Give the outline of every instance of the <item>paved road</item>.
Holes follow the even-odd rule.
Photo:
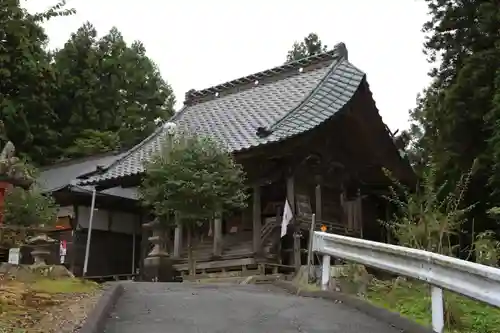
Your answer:
[[[208,333],[287,333],[291,332],[314,333],[326,332],[331,333],[396,333],[401,332],[385,323],[359,312],[344,305],[325,300],[292,296],[272,286],[260,285],[200,285],[181,283],[126,283],[124,294],[119,300],[106,326],[105,333],[195,333],[199,332]]]

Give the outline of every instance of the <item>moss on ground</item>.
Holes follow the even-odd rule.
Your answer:
[[[42,279],[34,282],[30,287],[34,291],[50,294],[80,293],[88,293],[95,290],[100,287],[97,283],[90,281],[73,278],[66,278],[64,279]]]

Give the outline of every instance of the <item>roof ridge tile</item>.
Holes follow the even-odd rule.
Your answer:
[[[348,59],[348,52],[345,43],[338,43],[330,50],[304,58],[289,62],[279,66],[232,80],[215,86],[200,90],[190,89],[185,95],[184,105],[189,106],[217,98],[224,92],[232,90],[238,91],[238,89],[255,82],[259,82],[260,80],[281,79],[283,75],[290,74],[298,69],[323,63],[342,58]]]

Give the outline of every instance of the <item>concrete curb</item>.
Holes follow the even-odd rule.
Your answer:
[[[298,296],[328,299],[339,303],[343,303],[350,307],[354,308],[361,312],[366,314],[374,318],[381,320],[405,333],[433,333],[433,330],[420,325],[408,319],[403,317],[399,314],[390,311],[353,296],[338,292],[330,291],[310,291],[302,290],[290,282],[277,280],[273,284],[278,287],[284,289],[290,293]]]
[[[94,308],[87,317],[81,328],[79,329],[78,333],[100,333],[104,331],[105,323],[106,320],[120,296],[123,294],[124,290],[122,283],[118,282],[111,282],[105,284],[104,291]]]

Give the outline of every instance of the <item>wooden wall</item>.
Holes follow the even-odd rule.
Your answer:
[[[103,276],[119,274],[132,274],[133,240],[132,235],[99,230],[93,230],[91,236],[91,242],[88,267],[87,276]],[[75,232],[75,246],[71,253],[76,257],[70,259],[74,268],[75,275],[80,276],[83,274],[83,270],[86,244],[87,238],[87,230],[83,229]],[[141,237],[136,235],[135,252],[135,268],[139,268],[141,248]]]

